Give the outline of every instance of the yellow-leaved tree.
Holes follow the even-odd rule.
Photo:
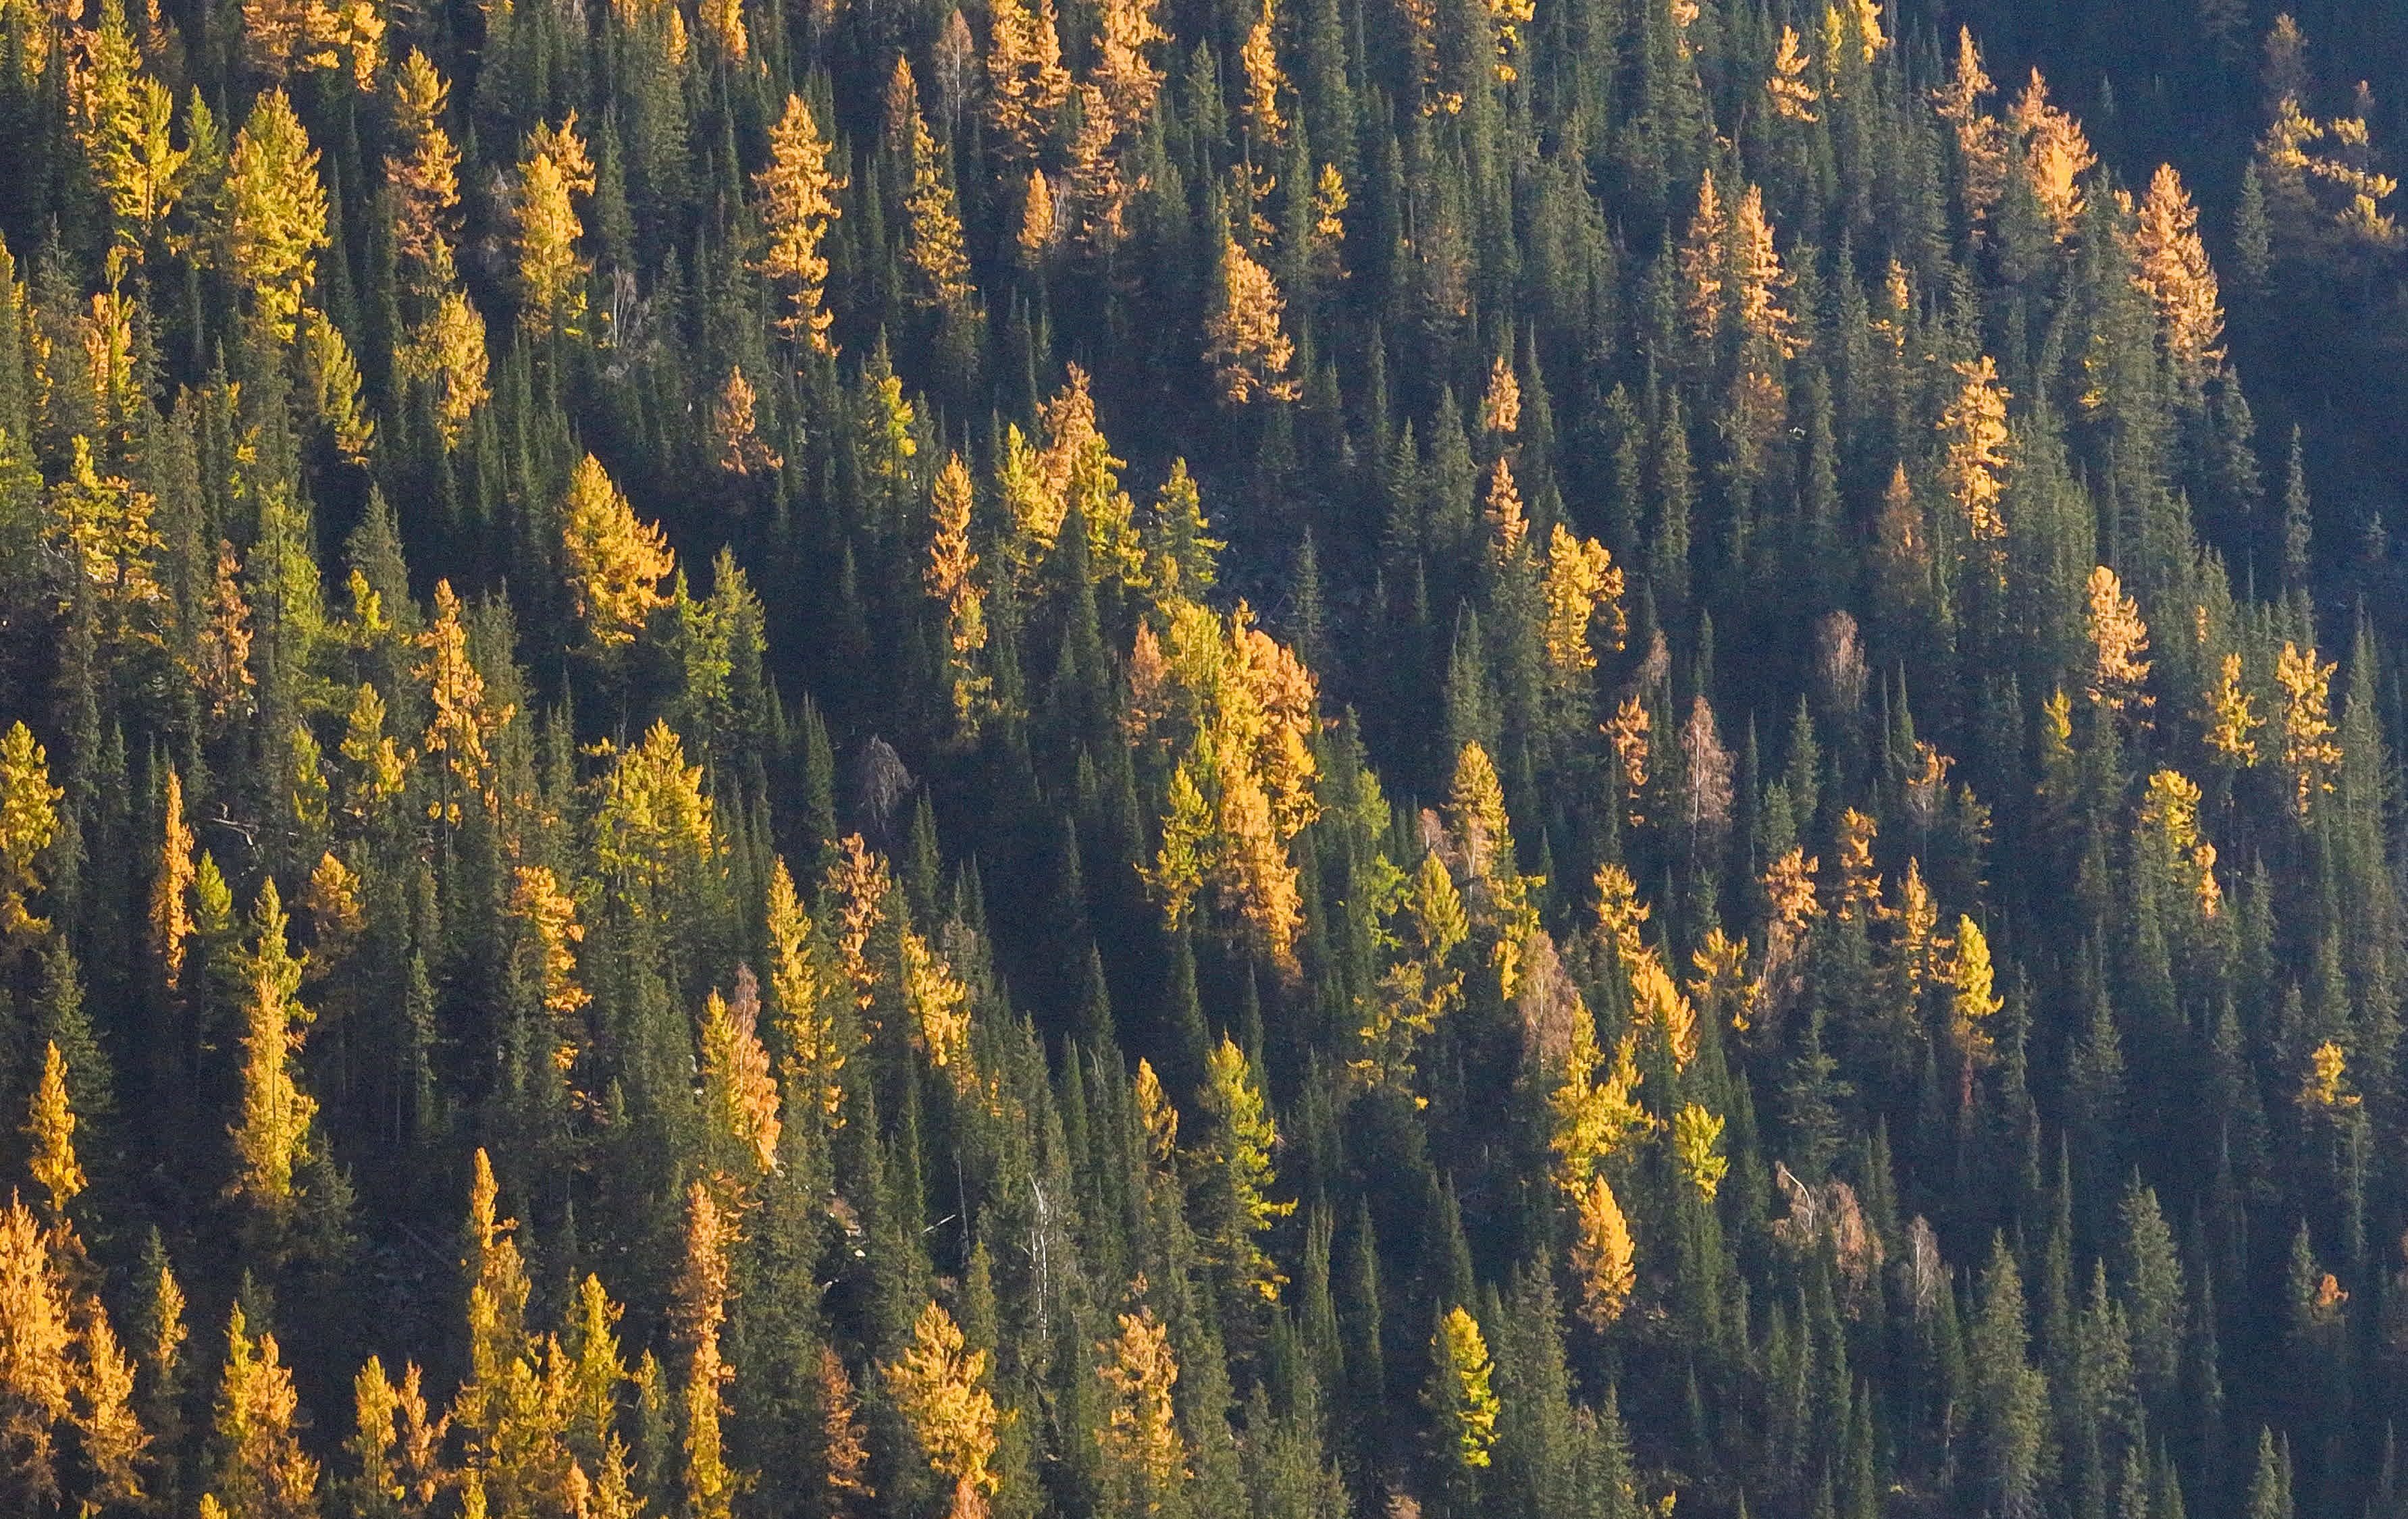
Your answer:
[[[562,509],[562,534],[567,578],[574,606],[590,641],[599,649],[614,649],[631,643],[654,608],[666,604],[658,585],[675,567],[675,558],[658,525],[641,522],[597,459],[588,452],[575,467]]]
[[[216,1429],[221,1458],[208,1492],[201,1500],[202,1519],[316,1519],[319,1464],[304,1451],[297,1437],[298,1399],[290,1370],[281,1362],[276,1336],[264,1330],[253,1337],[238,1302],[231,1311],[227,1333],[228,1352],[216,1405]]]
[[[253,309],[280,342],[292,340],[304,298],[314,279],[316,251],[328,245],[326,195],[317,173],[319,154],[281,89],[262,95],[236,139],[228,164],[225,192],[230,211],[231,247],[236,281],[251,294]]]
[[[681,739],[665,720],[657,720],[639,743],[618,753],[615,765],[602,781],[602,804],[596,823],[595,860],[638,915],[656,914],[666,910],[665,895],[684,876],[713,859],[716,852],[710,798],[702,792],[702,767],[687,765]]]
[[[385,155],[385,179],[392,197],[394,255],[406,287],[429,295],[449,286],[454,278],[459,154],[441,122],[449,101],[449,83],[422,51],[414,48],[392,74],[393,142],[398,150]]]
[[[584,229],[572,199],[594,194],[596,175],[571,110],[557,129],[544,122],[528,134],[520,162],[516,228],[521,323],[538,337],[560,331],[575,337],[586,309],[585,278],[590,267],[576,248]]]
[[[889,1397],[915,1437],[933,1471],[953,1483],[949,1519],[982,1519],[1001,1480],[991,1465],[998,1446],[998,1411],[986,1383],[987,1353],[967,1349],[962,1330],[941,1306],[931,1300],[915,1320],[911,1342],[896,1360],[879,1368]]]
[[[298,1200],[296,1171],[307,1156],[317,1104],[302,1085],[297,1060],[312,1014],[298,999],[304,961],[290,951],[287,937],[288,920],[272,878],[261,886],[252,912],[253,945],[243,965],[246,1021],[240,1119],[233,1129],[239,1167],[230,1191],[248,1199],[278,1226],[289,1219]]]
[[[1248,939],[1284,976],[1296,973],[1295,942],[1300,928],[1300,891],[1288,842],[1319,813],[1312,787],[1319,771],[1309,742],[1317,722],[1314,679],[1293,653],[1254,626],[1251,610],[1241,602],[1226,623],[1196,602],[1178,596],[1168,606],[1167,639],[1141,623],[1131,661],[1131,721],[1140,738],[1173,762],[1160,847],[1147,876],[1173,925],[1186,918],[1199,891],[1208,884]]]
[[[58,1491],[53,1427],[71,1413],[73,1385],[71,1306],[47,1234],[32,1211],[13,1197],[0,1217],[0,1487],[16,1512],[33,1513]]]
[[[989,40],[985,59],[987,115],[1010,159],[1016,164],[1029,164],[1039,157],[1052,130],[1053,117],[1070,93],[1070,77],[1063,63],[1055,0],[995,0],[989,8]]]
[[[980,560],[969,540],[974,493],[970,476],[958,453],[953,453],[931,485],[932,529],[928,563],[923,577],[927,595],[945,609],[948,671],[956,731],[964,739],[975,738],[988,701],[991,681],[979,667],[979,657],[985,646],[984,595],[976,579]]]
[[[681,1408],[685,1512],[689,1519],[727,1519],[739,1478],[725,1463],[722,1426],[726,1412],[724,1385],[735,1374],[723,1357],[720,1341],[729,1290],[729,1250],[734,1225],[701,1182],[690,1185],[687,1202],[684,1263],[678,1280],[674,1308],[677,1326],[689,1355]]]
[[[43,1068],[31,1101],[26,1132],[30,1150],[29,1171],[48,1196],[50,1217],[64,1220],[68,1203],[84,1189],[87,1180],[74,1151],[73,1139],[76,1123],[65,1082],[65,1064],[55,1041],[46,1042]]]
[[[1478,1322],[1462,1306],[1451,1306],[1440,1317],[1430,1343],[1432,1371],[1423,1392],[1423,1402],[1431,1414],[1433,1452],[1452,1485],[1464,1483],[1471,1473],[1490,1466],[1500,1405],[1491,1384],[1494,1365]]]
[[[1287,375],[1295,346],[1282,330],[1283,297],[1270,272],[1234,239],[1225,238],[1207,310],[1205,361],[1212,365],[1223,399],[1240,407],[1257,397],[1292,401],[1298,393],[1298,384]]]
[[[1273,1222],[1294,1211],[1297,1203],[1274,1201],[1266,1195],[1274,1176],[1269,1154],[1278,1138],[1256,1076],[1244,1053],[1226,1036],[1209,1054],[1197,1101],[1207,1120],[1206,1139],[1190,1155],[1199,1176],[1196,1191],[1204,1248],[1234,1296],[1275,1302],[1285,1280],[1260,1244],[1260,1236]]]
[[[840,213],[835,196],[846,180],[827,168],[830,147],[809,106],[798,94],[789,93],[781,120],[771,128],[769,164],[753,178],[766,244],[753,265],[783,297],[784,308],[778,320],[781,330],[816,352],[835,351],[825,334],[833,319],[823,304],[828,263],[820,248],[824,236]]]
[[[767,895],[766,920],[777,1023],[783,1045],[780,1074],[785,1085],[784,1109],[790,1120],[803,1123],[822,1141],[839,1125],[843,1091],[840,1076],[850,1053],[840,1038],[834,979],[823,966],[817,932],[782,858],[776,860]]]
[[[38,861],[55,838],[58,826],[56,807],[65,792],[50,782],[46,752],[22,721],[16,721],[0,738],[0,937],[22,946],[48,932],[49,921],[30,914],[26,897],[42,888]]]
[[[1154,1516],[1174,1503],[1188,1476],[1186,1446],[1176,1426],[1172,1391],[1180,1372],[1166,1327],[1148,1306],[1118,1315],[1119,1335],[1098,1343],[1108,1414],[1095,1434],[1103,1456],[1103,1481],[1114,1513]]]
[[[168,767],[162,807],[162,839],[151,895],[149,919],[150,946],[166,989],[172,993],[179,989],[193,925],[188,895],[196,878],[194,857],[194,837],[184,819],[181,780],[173,767]]]
[[[1625,1215],[1605,1177],[1593,1175],[1576,1196],[1576,1230],[1571,1250],[1571,1264],[1582,1286],[1581,1315],[1594,1327],[1602,1331],[1619,1318],[1635,1285],[1634,1245]]]
[[[1997,381],[1995,362],[1985,353],[1976,360],[1954,366],[1960,382],[1937,425],[1946,441],[1946,464],[1951,493],[1963,514],[1968,531],[1975,541],[1996,540],[2004,537],[2005,527],[1997,509],[2004,492],[2007,441],[2006,405],[2011,394]]]
[[[2134,279],[2150,297],[2158,313],[2166,349],[2182,379],[2193,384],[2215,373],[2225,354],[2221,343],[2224,322],[2217,279],[2198,230],[2198,211],[2172,165],[2159,165],[2142,205],[2134,240],[2138,262]]]
[[[2329,681],[2337,666],[2319,662],[2314,645],[2302,652],[2287,639],[2276,662],[2276,680],[2285,695],[2282,760],[2292,785],[2296,814],[2303,821],[2309,816],[2313,796],[2333,791],[2332,774],[2343,758],[2330,715]]]
[[[953,189],[950,150],[934,137],[920,108],[917,88],[905,55],[898,53],[888,89],[886,134],[898,146],[908,181],[905,202],[904,258],[911,276],[910,294],[915,305],[956,319],[969,314],[974,293],[961,220]]]
[[[768,1056],[757,1035],[759,998],[757,983],[749,967],[739,967],[733,1002],[713,990],[707,998],[700,1029],[704,1105],[722,1160],[722,1175],[737,1197],[754,1181],[777,1168],[781,1125],[779,1094]]]

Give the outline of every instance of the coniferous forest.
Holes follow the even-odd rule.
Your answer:
[[[0,0],[0,1512],[87,1519],[1148,1519],[2408,1518],[2408,249],[2390,172],[2408,139],[2408,12],[2378,0]]]

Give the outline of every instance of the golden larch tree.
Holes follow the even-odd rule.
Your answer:
[[[291,952],[287,939],[288,921],[272,879],[263,882],[252,913],[254,943],[244,963],[245,1025],[240,1120],[232,1129],[239,1166],[231,1190],[279,1221],[288,1216],[297,1198],[296,1170],[306,1157],[317,1104],[302,1086],[296,1060],[312,1015],[298,1000],[304,962]]]
[[[735,1374],[723,1358],[720,1342],[730,1286],[728,1254],[735,1222],[724,1212],[701,1182],[690,1185],[687,1200],[684,1263],[676,1286],[674,1315],[689,1354],[681,1408],[685,1512],[689,1519],[727,1519],[738,1479],[726,1464],[721,1429],[725,1414],[725,1384]]]
[[[207,621],[200,626],[191,664],[197,686],[209,702],[209,715],[214,719],[248,716],[255,678],[251,667],[251,610],[240,585],[241,563],[232,544],[221,538],[207,606]]]
[[[492,808],[498,804],[491,788],[492,743],[516,714],[514,704],[493,705],[486,700],[484,681],[469,655],[462,605],[448,580],[437,580],[435,595],[435,618],[418,640],[427,658],[413,673],[428,685],[433,713],[420,747],[428,753],[444,753],[447,777]],[[447,797],[430,805],[430,815],[456,824],[460,814],[458,800]]]
[[[1577,1196],[1577,1226],[1571,1250],[1571,1264],[1582,1289],[1580,1313],[1592,1327],[1601,1331],[1617,1321],[1635,1285],[1634,1247],[1626,1217],[1604,1176],[1592,1176]]]
[[[2152,663],[2142,657],[2148,651],[2149,634],[2135,601],[2124,593],[2120,580],[2109,566],[2097,566],[2090,574],[2087,586],[2088,609],[2086,625],[2096,654],[2087,691],[2092,701],[2118,714],[2149,707],[2153,700],[2144,688]]]
[[[326,193],[317,173],[319,155],[281,89],[262,95],[234,142],[224,188],[230,211],[231,250],[237,281],[251,293],[255,310],[280,342],[292,340],[305,295],[314,279],[316,252],[328,243]]]
[[[1980,222],[1999,201],[2005,185],[2008,139],[2004,124],[1982,109],[1982,104],[1995,90],[1969,27],[1961,27],[1952,77],[1930,92],[1936,113],[1955,130],[1963,181],[1963,195],[1968,220]]]
[[[1491,1385],[1494,1366],[1478,1322],[1460,1305],[1448,1308],[1431,1340],[1432,1374],[1424,1400],[1438,1422],[1436,1437],[1443,1461],[1462,1473],[1481,1469],[1490,1466],[1500,1404]]]
[[[2198,212],[2173,166],[2160,164],[2142,204],[2134,239],[2138,261],[2135,279],[2157,309],[2168,352],[2179,373],[2191,381],[2214,373],[2225,355],[2221,343],[2224,322],[2217,281],[2198,229]]]
[[[1284,146],[1286,126],[1279,102],[1288,84],[1281,69],[1274,41],[1275,13],[1273,0],[1265,0],[1240,48],[1240,60],[1244,85],[1244,120],[1251,140],[1264,150]]]
[[[2282,758],[2292,785],[2295,811],[2303,821],[2309,815],[2313,796],[2334,790],[2331,776],[2343,758],[2329,708],[2329,681],[2337,666],[2319,662],[2313,644],[2304,652],[2287,639],[2276,663],[2276,680],[2285,695]]]
[[[73,1336],[67,1290],[60,1276],[47,1232],[31,1211],[14,1197],[0,1213],[0,1482],[16,1512],[36,1513],[43,1500],[58,1496],[53,1428],[71,1413],[74,1370],[71,1360]]]
[[[597,459],[588,452],[574,469],[562,509],[562,533],[567,577],[575,609],[592,644],[607,650],[630,644],[653,609],[666,604],[658,585],[675,567],[675,559],[658,525],[641,523]]]
[[[1166,1327],[1148,1306],[1118,1315],[1119,1335],[1097,1343],[1108,1414],[1096,1433],[1116,1512],[1152,1516],[1162,1512],[1188,1476],[1186,1446],[1177,1427],[1172,1394],[1180,1371]]]
[[[619,882],[638,915],[661,910],[656,900],[683,872],[711,861],[716,850],[710,797],[704,793],[702,767],[688,764],[681,737],[658,718],[640,742],[616,753],[613,768],[603,778],[601,808],[596,822],[595,859],[606,876]]]
[[[173,767],[168,768],[162,808],[162,841],[152,887],[149,918],[150,948],[160,967],[165,986],[170,993],[179,989],[193,925],[188,896],[194,880],[194,836],[184,819],[181,779]]]
[[[716,464],[723,472],[741,477],[779,469],[784,462],[760,435],[756,416],[756,392],[739,366],[733,366],[713,406],[711,430]]]
[[[108,0],[102,7],[100,28],[88,34],[79,84],[69,92],[74,130],[108,200],[115,235],[111,253],[137,265],[143,262],[152,238],[177,203],[184,186],[192,149],[176,147],[172,136],[173,97],[163,81],[140,70],[139,46],[126,24],[122,0]]]
[[[1591,632],[1601,617],[1610,627],[1608,652],[1620,652],[1627,629],[1621,603],[1625,578],[1605,546],[1594,539],[1578,537],[1558,522],[1552,527],[1543,586],[1545,610],[1541,645],[1554,670],[1570,676],[1596,669],[1598,654]]]
[[[424,296],[449,288],[456,275],[454,243],[457,234],[459,154],[441,122],[448,107],[450,85],[423,52],[414,48],[394,71],[392,79],[393,142],[398,150],[384,157],[385,181],[392,194],[394,253],[406,286]]]
[[[963,229],[954,193],[950,153],[933,136],[920,107],[917,86],[907,58],[898,52],[887,91],[885,134],[888,144],[898,153],[906,179],[904,260],[911,274],[910,298],[923,308],[958,315],[967,313],[974,294]]]
[[[980,562],[969,539],[974,494],[970,476],[958,453],[952,454],[931,484],[932,533],[924,582],[928,595],[945,609],[948,670],[957,731],[973,736],[991,684],[977,665],[986,641],[982,592],[975,580]]]
[[[1794,27],[1784,25],[1767,81],[1768,95],[1777,115],[1785,120],[1811,124],[1817,119],[1814,108],[1820,98],[1820,92],[1804,78],[1811,63]]]
[[[55,1041],[46,1042],[43,1068],[31,1100],[25,1132],[30,1150],[29,1171],[47,1195],[52,1219],[64,1219],[66,1207],[84,1188],[87,1180],[76,1155],[73,1141],[76,1121],[65,1082],[66,1066]]]
[[[1954,366],[1960,382],[1937,425],[1946,443],[1946,460],[1951,494],[1964,514],[1969,533],[1977,541],[1993,541],[2004,537],[2005,525],[1997,509],[2004,492],[2007,441],[2006,405],[2012,394],[1998,382],[1994,359],[1985,353],[1973,362],[1960,362]]]
[[[1270,1154],[1278,1137],[1252,1064],[1226,1036],[1207,1056],[1205,1079],[1197,1097],[1209,1129],[1195,1156],[1203,1175],[1202,1204],[1209,1216],[1203,1234],[1206,1251],[1237,1292],[1274,1303],[1285,1280],[1260,1244],[1260,1235],[1277,1220],[1294,1211],[1297,1203],[1274,1201],[1266,1195],[1274,1176]]]
[[[38,862],[58,833],[57,804],[64,797],[64,789],[51,784],[45,750],[22,721],[16,721],[0,738],[0,936],[20,943],[29,942],[49,930],[48,920],[32,916],[25,898],[42,888]]]
[[[591,196],[595,189],[595,173],[571,110],[558,129],[544,122],[529,133],[520,160],[516,214],[517,263],[522,323],[538,337],[559,330],[575,336],[585,310],[584,280],[590,267],[576,248],[584,231],[572,198]]]
[[[783,297],[784,308],[778,320],[781,330],[815,351],[834,352],[825,334],[833,319],[823,304],[828,264],[820,248],[825,233],[840,213],[835,196],[846,181],[826,167],[830,147],[807,102],[790,93],[781,120],[771,128],[769,162],[753,179],[765,242],[753,266]]]
[[[1671,1127],[1671,1143],[1681,1174],[1695,1187],[1703,1200],[1712,1203],[1729,1167],[1728,1158],[1720,1152],[1726,1119],[1698,1104],[1687,1103],[1676,1113]]]
[[[823,1342],[818,1350],[813,1377],[820,1411],[821,1455],[829,1499],[836,1519],[853,1513],[855,1505],[876,1496],[867,1479],[868,1453],[864,1431],[859,1421],[855,1386],[843,1362],[833,1348]]]
[[[465,292],[455,286],[436,297],[425,318],[412,326],[394,355],[401,378],[412,383],[431,385],[434,417],[447,451],[456,447],[470,414],[490,396],[489,358],[484,320]]]
[[[843,1093],[840,1076],[849,1053],[840,1041],[831,996],[835,989],[819,961],[816,931],[781,857],[775,862],[767,896],[766,928],[771,954],[771,989],[777,1002],[777,1025],[783,1046],[780,1074],[787,1085],[787,1112],[800,1112],[818,1132],[832,1131],[838,1124]]]
[[[1702,347],[1710,347],[1720,334],[1724,304],[1724,250],[1726,219],[1711,168],[1701,178],[1697,206],[1678,251],[1682,305],[1691,337]]]
[[[896,1359],[879,1368],[889,1397],[917,1440],[933,1471],[953,1483],[949,1519],[982,1519],[987,1498],[999,1487],[999,1476],[991,1466],[998,1445],[998,1411],[985,1382],[987,1352],[968,1350],[962,1330],[941,1306],[932,1301],[923,1309],[914,1325],[912,1341]]]
[[[1295,348],[1281,328],[1284,301],[1271,274],[1233,239],[1226,239],[1207,314],[1205,360],[1212,365],[1222,395],[1229,404],[1241,406],[1259,396],[1283,400],[1295,398],[1298,386],[1287,374]]]
[[[509,910],[522,927],[517,958],[552,1021],[553,1063],[565,1072],[573,1067],[580,1052],[582,1028],[573,1020],[593,999],[577,980],[576,946],[584,939],[584,926],[578,921],[575,899],[563,888],[550,866],[515,866]]]
[[[281,1363],[277,1340],[270,1332],[251,1335],[239,1303],[230,1312],[227,1356],[216,1406],[216,1428],[221,1457],[208,1496],[202,1502],[205,1515],[213,1508],[226,1519],[316,1519],[319,1465],[302,1448],[297,1437],[298,1399],[290,1370]]]
[[[114,1505],[136,1503],[145,1498],[140,1476],[151,1441],[134,1408],[136,1374],[97,1297],[87,1296],[79,1303],[78,1354],[73,1364],[74,1386],[71,1418],[93,1479],[83,1495],[87,1512],[103,1512]]]
[[[984,62],[987,83],[987,116],[1010,160],[1016,164],[1032,163],[1040,153],[1052,128],[1053,117],[1070,93],[1071,80],[1062,60],[1058,22],[1054,0],[1042,0],[1032,6],[1021,0],[996,0],[989,8],[990,33]]]
[[[2013,109],[2013,122],[2024,138],[2026,167],[2029,182],[2060,243],[2071,236],[2086,207],[2080,180],[2098,161],[2079,123],[2071,115],[2048,103],[2045,81],[2035,67],[2026,90]]]
[[[165,596],[154,570],[163,541],[153,523],[156,497],[122,475],[102,475],[91,437],[79,433],[72,438],[69,467],[51,483],[48,502],[48,536],[80,572],[84,583],[108,613],[111,636],[130,631],[136,615],[155,609]]]
[[[757,984],[749,967],[739,967],[736,995],[732,1003],[714,990],[708,996],[701,1021],[701,1067],[706,1114],[729,1154],[740,1167],[730,1179],[739,1188],[776,1169],[781,1131],[780,1098],[769,1058],[757,1035],[759,1001]]]
[[[716,55],[727,64],[742,64],[750,56],[749,37],[743,12],[742,0],[702,0],[697,8],[697,15],[703,31]]]
[[[2220,764],[2238,768],[2257,765],[2259,755],[2254,734],[2266,721],[2256,709],[2254,694],[2243,687],[2243,657],[2237,652],[2229,652],[2223,657],[2217,681],[2206,694],[2202,718],[2205,744]]]
[[[1511,437],[1518,430],[1522,400],[1519,383],[1512,365],[1501,353],[1492,360],[1488,382],[1480,407],[1479,423],[1481,431],[1501,438]]]
[[[1169,40],[1157,20],[1158,0],[1102,0],[1089,79],[1101,97],[1110,136],[1119,137],[1132,130],[1151,114],[1165,76],[1149,55],[1154,45]]]

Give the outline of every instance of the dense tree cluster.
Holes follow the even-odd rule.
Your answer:
[[[2396,584],[2378,512],[2311,498],[2377,476],[2353,386],[2382,395],[2408,263],[2374,92],[2339,90],[2300,21],[2203,0],[2167,59],[2086,33],[2049,44],[2106,79],[2080,116],[2017,49],[2036,38],[1872,0],[1177,0],[92,3],[0,5],[0,1490],[11,1512],[453,1519],[922,1515],[2057,1514],[2091,1519],[2408,1513],[2408,1127]],[[2203,131],[2163,144],[2168,77],[2200,83]]]

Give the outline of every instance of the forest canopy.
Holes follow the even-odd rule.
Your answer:
[[[2401,507],[2408,271],[2397,191],[2408,21],[2367,0],[1932,6],[1920,0],[0,0],[0,1507],[88,1519],[934,1519],[1743,1515],[2408,1519],[2408,1082]]]

